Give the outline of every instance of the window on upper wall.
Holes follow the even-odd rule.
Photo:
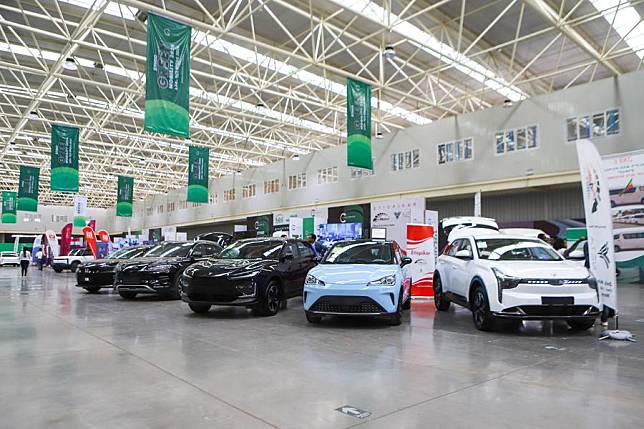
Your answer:
[[[538,147],[539,134],[537,125],[532,125],[528,126],[511,129],[499,130],[495,135],[495,152],[497,155],[529,149],[533,149]]]
[[[168,203],[167,204],[166,211],[169,212],[171,212],[175,210],[175,202],[170,202]]]
[[[164,206],[162,203],[161,205],[157,207],[157,213],[159,214],[163,214],[164,212]]]
[[[151,216],[153,213],[153,207],[146,207],[145,210],[145,215],[147,216]]]
[[[290,175],[288,181],[288,189],[291,190],[299,189],[304,188],[307,186],[307,177],[306,172],[302,172],[295,175]]]
[[[331,167],[325,168],[318,170],[318,183],[319,185],[338,182],[339,178],[338,173],[338,166]]]
[[[458,161],[471,160],[473,157],[473,138],[466,138],[458,141],[439,144],[437,147],[438,153],[437,159],[439,164],[444,164]]]
[[[223,198],[224,202],[234,201],[235,199],[235,189],[228,189],[230,190],[225,190],[223,194]]]
[[[398,153],[394,153],[390,155],[391,163],[391,171],[398,171],[406,169],[417,168],[420,166],[420,153],[419,149],[415,149],[409,151]]]
[[[591,114],[586,114],[566,119],[566,142],[574,142],[580,139],[589,139],[600,138],[620,134],[621,126],[620,109],[615,108]]]
[[[213,193],[209,194],[209,203],[210,205],[214,205],[218,203],[218,194],[216,193]]]
[[[53,215],[52,213],[51,218],[52,222],[61,222],[63,223],[68,222],[68,216],[66,215]]]
[[[254,184],[250,184],[248,185],[244,185],[242,188],[242,198],[251,198],[256,196],[256,185]]]
[[[268,194],[275,193],[279,192],[280,185],[279,180],[280,179],[274,179],[272,180],[264,181],[264,194]]]

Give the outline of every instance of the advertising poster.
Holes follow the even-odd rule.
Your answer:
[[[117,203],[116,212],[116,216],[125,217],[131,217],[133,209],[133,192],[134,180],[132,177],[122,176],[118,176]]]
[[[156,132],[185,138],[189,138],[189,95],[190,71],[191,27],[182,23],[149,12],[147,21],[146,80],[145,110],[144,127],[146,131]]]
[[[70,192],[78,192],[79,188],[79,129],[76,127],[71,127],[54,124],[51,131],[51,176],[50,185],[51,191]]]
[[[347,223],[358,223],[362,225],[361,237],[366,238],[370,238],[371,222],[371,208],[370,204],[360,204],[356,205],[352,205],[331,207],[328,210],[328,218],[327,220],[328,224]]]
[[[15,224],[17,221],[17,196],[16,192],[2,191],[2,223],[10,223]]]
[[[434,226],[423,224],[408,224],[406,228],[407,233],[406,238],[407,254],[413,261],[410,267],[410,271],[412,278],[412,296],[433,296],[433,275],[435,268],[435,264],[436,252],[435,254]]]
[[[17,201],[17,210],[22,211],[36,212],[38,207],[39,177],[40,169],[36,167],[24,166],[20,166],[20,171]]]
[[[424,198],[410,198],[406,199],[397,199],[382,201],[371,203],[370,214],[371,212],[371,228],[382,228],[386,229],[386,239],[396,241],[402,248],[406,250],[407,229],[407,224],[411,223],[420,224],[424,222],[425,201]]]
[[[367,84],[348,78],[347,83],[347,163],[348,167],[361,168],[371,170],[373,169],[373,163],[371,145],[371,86]]]
[[[87,214],[86,216],[87,208],[87,196],[76,195],[74,198],[74,209],[73,226],[78,227],[83,227],[87,225]]]
[[[208,203],[209,199],[208,191],[209,165],[209,147],[189,145],[189,152],[188,182],[187,195],[187,202]]]
[[[273,215],[271,214],[269,215],[255,216],[247,218],[246,227],[247,225],[247,232],[251,232],[250,236],[256,235],[258,237],[268,237],[272,235],[273,229]]]
[[[71,248],[72,235],[73,227],[72,223],[68,223],[63,227],[61,232],[60,249],[60,256],[66,256],[69,252]]]
[[[644,150],[618,154],[602,157],[602,164],[608,188],[613,226],[614,245],[616,266],[620,273],[619,282],[624,283],[639,283],[644,282]]]
[[[292,218],[289,218],[289,237],[292,238],[302,238],[303,236],[303,218],[294,217],[290,217]]]
[[[162,233],[163,241],[175,241],[177,232],[176,226],[164,226],[166,227],[162,227]]]
[[[602,160],[595,146],[588,140],[580,140],[576,145],[580,168],[585,217],[588,235],[588,251],[591,273],[597,280],[600,304],[617,311],[616,294],[616,269],[614,255],[614,246],[610,196],[608,186],[602,166]]]
[[[60,255],[60,250],[59,246],[58,239],[55,232],[52,230],[47,230],[45,234],[45,235],[47,239],[47,243],[52,251],[53,257],[56,257]]]
[[[97,255],[97,243],[96,236],[94,231],[91,227],[87,226],[82,229],[84,238],[94,257],[98,256]]]

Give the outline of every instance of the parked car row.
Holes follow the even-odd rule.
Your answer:
[[[201,240],[190,242],[165,242],[152,246],[140,246],[118,251],[103,259],[84,263],[76,268],[77,286],[91,292],[96,292],[105,287],[112,287],[123,299],[132,300],[140,294],[154,294],[171,299],[182,299],[194,313],[206,313],[214,306],[242,306],[253,310],[257,315],[272,316],[278,313],[287,299],[303,296],[307,321],[318,324],[327,315],[382,317],[393,325],[400,325],[403,310],[410,307],[411,280],[407,266],[412,260],[403,256],[399,246],[393,241],[358,240],[338,242],[320,262],[310,244],[302,240],[274,238],[256,238],[240,240],[223,248],[214,241]]]

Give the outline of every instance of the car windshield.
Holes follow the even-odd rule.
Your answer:
[[[193,244],[191,241],[186,243],[162,243],[152,248],[145,256],[150,257],[186,257],[188,254]]]
[[[75,250],[71,250],[68,254],[68,256],[74,256],[78,255],[81,249],[73,249]]]
[[[108,258],[113,259],[129,259],[134,257],[139,256],[145,252],[146,248],[140,248],[137,247],[133,248],[126,248],[118,250],[108,255]]]
[[[281,250],[284,243],[283,241],[271,240],[267,241],[261,240],[263,241],[239,241],[225,248],[217,257],[221,259],[278,259]]]
[[[322,262],[324,264],[395,264],[394,256],[391,244],[387,243],[371,241],[363,242],[360,241],[354,242],[349,241],[336,243],[327,253]]]
[[[522,239],[513,239],[509,238],[505,239],[476,239],[476,244],[480,259],[507,261],[562,261],[561,256],[553,249],[545,245],[540,240]]]

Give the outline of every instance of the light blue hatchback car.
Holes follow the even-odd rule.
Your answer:
[[[402,310],[410,308],[411,279],[407,265],[411,263],[411,259],[403,256],[400,248],[395,241],[354,240],[337,242],[326,254],[320,264],[309,271],[304,286],[304,307],[307,319],[311,323],[319,323],[324,315],[359,316],[380,316],[386,318],[390,325],[397,325],[401,323]]]

